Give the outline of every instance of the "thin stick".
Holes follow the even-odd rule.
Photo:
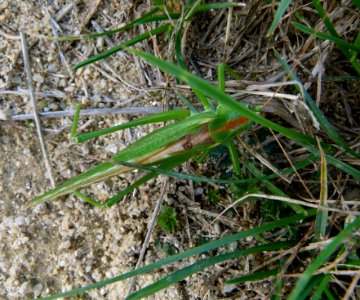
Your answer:
[[[346,300],[350,299],[350,298],[354,291],[357,286],[357,284],[360,278],[360,273],[357,273],[353,279],[350,285],[347,290],[345,295],[343,296],[342,300]]]
[[[235,201],[220,213],[211,223],[212,224],[218,220],[224,213],[238,204],[245,201],[246,200],[253,197],[263,199],[280,201],[285,202],[297,204],[313,208],[323,209],[327,209],[329,211],[337,212],[343,214],[353,215],[356,216],[360,216],[360,212],[351,211],[347,211],[334,208],[327,207],[323,207],[320,205],[313,204],[308,202],[290,198],[278,196],[263,194],[248,194],[240,198]]]
[[[116,115],[120,114],[135,115],[143,114],[144,115],[159,113],[165,110],[161,107],[126,107],[124,108],[112,108],[90,109],[84,109],[79,112],[81,117],[87,116],[104,115]],[[38,116],[45,119],[49,118],[72,117],[74,116],[75,110],[64,110],[66,111],[61,111],[43,112],[39,113]],[[7,116],[7,120],[13,121],[34,120],[35,118],[34,114],[22,114],[18,115],[13,115]],[[180,109],[180,107],[177,107],[173,109]]]
[[[50,160],[48,154],[44,140],[41,128],[41,124],[38,111],[38,106],[37,108],[35,93],[32,81],[32,77],[27,47],[24,33],[21,30],[20,32],[22,51],[24,62],[26,75],[27,77],[28,87],[30,91],[30,96],[33,106],[34,117],[38,135],[39,137],[42,153],[44,158],[45,166],[47,170],[50,180],[51,184],[53,188],[56,186],[54,178],[52,172]]]
[[[149,243],[150,238],[155,226],[156,222],[156,218],[159,213],[167,188],[168,180],[166,180],[163,186],[161,194],[157,202],[154,210],[152,216],[146,236],[140,253],[139,258],[135,267],[135,269],[139,268],[142,262]],[[132,277],[127,293],[128,297],[131,293],[133,289],[135,283],[136,277]]]

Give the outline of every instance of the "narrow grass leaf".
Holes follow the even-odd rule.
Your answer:
[[[324,275],[317,275],[318,276],[314,276],[312,279],[301,293],[298,297],[297,300],[302,300],[307,299],[308,295],[313,291],[313,289],[319,285]]]
[[[351,1],[355,4],[353,5],[357,5],[356,6],[360,11],[360,1],[358,0],[353,0]]]
[[[186,69],[186,66],[185,61],[183,57],[181,46],[181,42],[183,34],[183,29],[181,26],[176,33],[175,42],[175,53],[177,61],[180,67]]]
[[[108,207],[110,207],[115,204],[122,200],[125,196],[149,180],[159,175],[159,174],[154,172],[150,172],[132,184],[116,195],[111,198],[107,200],[106,205]],[[188,160],[191,156],[191,154],[184,154],[186,155],[178,156],[174,159],[164,163],[159,166],[161,168],[165,170],[170,170]]]
[[[231,139],[229,139],[226,144],[232,164],[234,169],[234,173],[241,179],[243,179],[243,176],[240,164],[239,155],[238,149],[236,147],[233,140]]]
[[[156,7],[150,11],[139,18],[134,20],[121,27],[111,30],[98,33],[94,33],[75,36],[68,36],[54,37],[49,39],[60,41],[72,41],[84,39],[92,39],[124,32],[131,29],[136,27],[136,26],[154,22],[158,22],[170,20],[169,19],[173,20],[177,20],[181,17],[181,13],[174,13],[154,15],[162,9]],[[225,2],[223,3],[214,3],[210,4],[200,5],[196,7],[195,12],[205,11],[213,9],[219,9],[234,6],[238,6],[238,3]]]
[[[280,270],[280,268],[273,268],[273,269],[261,272],[251,274],[233,278],[224,282],[226,284],[235,284],[247,282],[252,281],[256,281],[260,280],[267,279],[278,274]]]
[[[320,158],[321,158],[320,165],[320,206],[327,207],[328,190],[327,175],[327,164],[325,155],[319,142]],[[322,208],[321,207],[318,211],[316,218],[316,223],[315,230],[314,234],[316,239],[321,240],[325,238],[326,232],[328,225],[328,211]]]
[[[103,36],[107,36],[123,32],[132,28],[138,25],[143,24],[150,22],[166,20],[169,18],[165,15],[162,15],[156,16],[152,20],[153,15],[159,11],[159,9],[158,8],[154,8],[144,15],[137,19],[131,22],[130,22],[123,26],[115,29],[98,33],[94,33],[75,36],[65,36],[53,38],[57,40],[58,41],[71,41],[85,39],[91,39],[98,38]]]
[[[184,279],[204,269],[219,263],[234,259],[251,254],[257,253],[261,253],[265,251],[274,251],[282,249],[287,249],[295,244],[291,242],[276,242],[269,244],[263,245],[250,248],[227,253],[199,261],[193,264],[183,268],[144,288],[138,291],[133,293],[125,299],[128,300],[135,300],[144,298],[170,286],[171,285]]]
[[[191,175],[162,169],[158,167],[147,166],[133,163],[124,161],[115,161],[119,164],[130,167],[136,169],[148,172],[152,172],[176,178],[183,180],[191,180],[195,182],[215,183],[222,184],[250,183],[259,182],[266,180],[274,179],[279,177],[279,174],[274,174],[255,178],[247,179],[220,179]],[[311,159],[307,159],[298,163],[294,165],[295,169],[302,168],[310,164],[314,159],[315,161],[315,156],[312,156]],[[287,168],[282,171],[282,175],[290,174],[295,171],[291,168]]]
[[[331,155],[325,154],[326,161],[330,164],[341,170],[350,175],[354,177],[354,179],[359,180],[360,180],[360,170],[357,169],[340,160],[333,157]],[[311,152],[316,155],[319,153],[318,149],[315,148],[309,145],[303,144],[301,144],[302,146]]]
[[[307,215],[299,214],[269,223],[245,231],[230,235],[214,241],[209,242],[205,244],[174,255],[157,261],[146,266],[140,268],[114,277],[109,279],[61,293],[56,294],[42,299],[47,300],[55,299],[63,297],[67,297],[78,294],[83,293],[88,290],[98,288],[135,276],[149,272],[155,269],[174,262],[215,249],[224,246],[228,244],[250,236],[255,236],[267,231],[285,227],[290,224],[293,224],[313,216],[317,213],[315,209],[307,210]]]
[[[203,0],[196,0],[189,9],[186,13],[185,20],[187,20],[191,19],[191,18],[195,12],[196,7],[198,7],[202,1]]]
[[[160,10],[164,9],[165,5],[165,2],[161,0],[149,0],[152,2],[160,9],[162,9]]]
[[[312,0],[312,4],[313,4],[324,23],[326,27],[329,32],[333,37],[340,38],[335,28],[331,22],[328,15],[324,9],[320,1],[321,0]],[[340,45],[339,46],[339,47],[343,54],[351,63],[353,67],[360,76],[360,65],[357,61],[357,60],[352,58],[352,53],[348,51],[349,49]],[[359,47],[360,45],[356,45]]]
[[[170,111],[163,112],[155,114],[141,118],[119,125],[97,131],[79,134],[75,137],[76,141],[80,143],[88,140],[94,138],[121,130],[134,127],[136,126],[154,123],[163,122],[171,120],[180,119],[178,120],[184,119],[189,116],[189,110],[172,110]]]
[[[89,64],[90,64],[105,58],[117,52],[122,50],[127,47],[134,45],[142,41],[151,37],[162,33],[170,29],[170,25],[168,24],[161,26],[152,30],[148,32],[146,32],[133,38],[132,39],[121,44],[111,48],[110,49],[90,58],[75,65],[73,68],[74,71]]]
[[[276,186],[269,181],[267,180],[262,180],[261,183],[274,195],[276,195],[282,197],[286,197],[290,198],[289,196]],[[257,169],[255,165],[248,161],[245,164],[247,168],[256,178],[260,178],[264,176],[261,171]],[[301,206],[297,204],[285,202],[284,204],[286,205],[292,209],[297,213],[304,213],[306,210]]]
[[[328,288],[327,286],[324,291],[324,293],[329,300],[337,300],[333,295],[329,289]]]
[[[306,103],[315,116],[317,120],[331,138],[346,151],[357,157],[360,157],[360,155],[358,154],[347,145],[341,136],[337,131],[331,124],[324,115],[322,111],[318,108],[316,104],[312,99],[309,93],[305,91],[302,84],[300,80],[281,56],[279,52],[274,49],[274,53],[276,57],[282,66],[285,71],[289,74],[291,79],[299,83],[296,87],[299,91],[301,93],[304,95]]]
[[[322,279],[320,283],[318,285],[314,293],[310,299],[311,300],[318,300],[322,299],[322,296],[330,281],[332,276],[331,274],[325,274]]]
[[[98,208],[105,208],[105,206],[101,203],[86,195],[78,191],[74,191],[73,194],[78,197],[84,201],[89,203],[93,205]]]
[[[277,10],[271,25],[268,31],[267,36],[269,36],[273,34],[276,28],[279,24],[287,8],[290,4],[293,1],[291,0],[281,0],[281,1],[279,4],[278,10]]]
[[[183,103],[185,105],[186,105],[193,115],[194,114],[195,114],[199,112],[199,111],[185,96],[180,92],[176,92],[176,93],[180,99]]]
[[[73,122],[70,135],[70,138],[73,139],[76,137],[77,130],[78,126],[78,122],[81,108],[81,104],[77,103],[79,104],[76,104],[74,116]]]
[[[308,27],[296,22],[291,22],[292,25],[299,30],[309,35],[313,35],[318,38],[335,42],[337,44],[340,46],[344,47],[344,48],[353,50],[357,52],[360,52],[360,48],[356,45],[347,42],[340,38],[330,35],[320,32]]]
[[[288,298],[290,300],[297,300],[307,285],[313,277],[314,273],[326,263],[331,256],[345,241],[351,237],[354,231],[359,229],[360,225],[360,217],[356,217],[352,223],[346,225],[346,227],[334,238],[333,238],[332,242],[327,245],[307,268],[298,281],[294,289]]]

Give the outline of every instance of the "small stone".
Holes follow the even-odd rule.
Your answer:
[[[33,79],[35,82],[42,84],[44,81],[44,77],[39,74],[34,74]]]
[[[59,249],[62,250],[66,250],[70,248],[71,248],[71,244],[70,240],[66,241],[65,241],[60,244]]]
[[[114,154],[118,152],[118,149],[116,145],[114,144],[110,144],[108,145],[107,145],[105,149],[106,151]]]
[[[196,196],[203,195],[204,191],[205,190],[201,187],[197,187],[194,191],[194,195]]]
[[[237,286],[234,284],[226,284],[225,286],[224,284],[224,288],[223,290],[224,294],[227,294],[233,292],[236,288],[237,290]]]

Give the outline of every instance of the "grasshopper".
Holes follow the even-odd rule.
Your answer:
[[[103,205],[94,200],[92,200],[78,192],[78,189],[86,187],[94,183],[131,171],[133,168],[121,164],[121,162],[128,162],[141,165],[156,166],[167,169],[171,169],[202,152],[207,151],[226,141],[241,128],[248,123],[248,119],[244,117],[229,114],[225,115],[219,115],[214,111],[207,111],[190,115],[187,110],[177,110],[158,114],[122,125],[121,129],[132,127],[135,124],[142,124],[149,123],[161,120],[178,119],[182,119],[177,122],[158,129],[137,141],[115,155],[108,161],[104,162],[30,201],[30,205],[34,205],[46,201],[50,201],[62,196],[73,193],[94,204],[101,207],[110,206],[121,199],[115,198],[111,198]],[[76,139],[82,141],[89,138],[80,136]],[[105,134],[101,131],[97,136]],[[145,177],[143,177],[150,180],[151,176]]]

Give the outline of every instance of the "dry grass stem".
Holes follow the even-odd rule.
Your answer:
[[[249,198],[259,198],[269,200],[273,200],[302,205],[308,207],[322,209],[329,211],[337,212],[342,214],[356,216],[360,216],[360,212],[352,211],[347,211],[339,209],[328,207],[323,207],[319,205],[317,205],[304,201],[290,198],[271,195],[261,194],[248,194],[238,199],[219,214],[211,223],[212,224],[219,219],[219,217],[223,215],[225,212],[234,207],[240,203],[243,202]]]
[[[25,68],[30,96],[32,102],[33,108],[33,114],[35,122],[40,143],[41,149],[45,164],[51,184],[53,188],[56,186],[52,171],[51,164],[49,156],[42,132],[41,125],[36,99],[35,93],[32,81],[32,77],[31,70],[26,41],[24,33],[20,31],[22,51]]]
[[[156,219],[160,211],[163,201],[165,195],[167,190],[168,181],[167,178],[165,182],[164,182],[160,197],[158,199],[151,218],[150,222],[148,226],[148,230],[141,249],[138,260],[134,269],[136,269],[140,267],[145,255],[151,236],[156,224]],[[128,288],[127,295],[131,294],[137,277],[133,277],[130,282]]]
[[[84,109],[80,111],[80,116],[85,116],[106,115],[118,115],[118,114],[137,115],[142,114],[147,115],[162,112],[165,110],[161,107],[127,107],[123,108],[111,108],[89,109]],[[38,114],[40,118],[51,118],[70,117],[74,117],[75,110],[67,110],[65,111],[61,111],[43,112]],[[36,119],[34,114],[22,114],[20,115],[12,115],[7,117],[7,120],[15,121],[32,120]]]

